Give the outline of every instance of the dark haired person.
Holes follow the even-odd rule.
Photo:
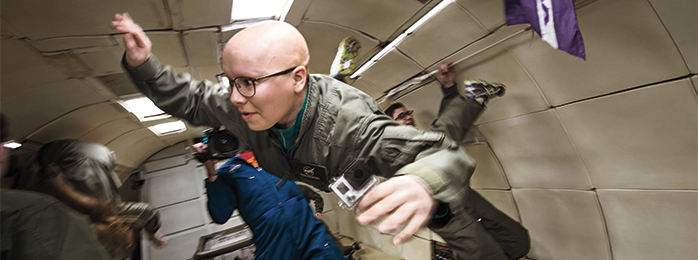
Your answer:
[[[530,249],[530,238],[526,229],[519,223],[510,218],[505,214],[497,209],[477,192],[469,188],[466,197],[465,211],[476,221],[459,231],[460,236],[442,232],[438,232],[452,248],[457,249],[465,244],[477,248],[487,247],[503,251],[509,259],[518,259],[527,254]],[[494,84],[480,80],[476,81],[465,81],[466,102],[470,103],[475,106],[479,105],[484,108],[490,99],[503,95],[505,91],[504,85]],[[453,68],[449,68],[450,64],[441,64],[439,68],[438,80],[441,84],[444,95],[442,106],[454,98],[460,98],[455,81],[455,72]],[[385,110],[386,114],[390,116],[399,123],[404,125],[415,126],[415,122],[412,116],[413,111],[408,109],[401,103],[394,103]],[[465,127],[461,133],[465,134],[474,123],[481,110],[472,110],[477,112],[470,116],[462,118],[461,127]],[[459,140],[464,137],[460,134],[453,136],[454,140]],[[438,223],[432,223],[433,227]],[[486,95],[490,93],[495,95]]]

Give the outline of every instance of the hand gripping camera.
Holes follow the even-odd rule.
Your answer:
[[[226,130],[217,128],[210,128],[205,131],[205,136],[199,140],[195,140],[195,142],[202,142],[208,145],[206,153],[195,153],[194,155],[199,161],[204,162],[210,159],[220,160],[230,158],[234,156],[245,149],[244,143],[240,142],[236,137]]]

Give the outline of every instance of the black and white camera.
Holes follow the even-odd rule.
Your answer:
[[[350,210],[355,208],[364,195],[370,191],[374,187],[380,183],[380,179],[375,175],[370,167],[361,159],[356,159],[336,178],[330,183],[329,187],[340,199],[339,205]]]
[[[204,131],[205,136],[202,138],[198,138],[193,141],[196,143],[201,142],[208,145],[205,153],[195,153],[194,155],[199,161],[204,162],[207,160],[222,160],[230,158],[234,156],[245,149],[244,143],[240,142],[237,137],[236,137],[226,130],[217,128],[211,128]]]

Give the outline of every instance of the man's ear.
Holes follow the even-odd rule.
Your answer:
[[[304,89],[305,88],[308,76],[307,70],[305,66],[299,66],[291,73],[293,73],[294,87],[293,85],[294,91],[294,92],[299,93],[301,93]]]

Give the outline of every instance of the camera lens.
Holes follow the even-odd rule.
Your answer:
[[[364,178],[363,177],[363,171],[361,170],[358,170],[354,171],[354,177],[358,179]]]

